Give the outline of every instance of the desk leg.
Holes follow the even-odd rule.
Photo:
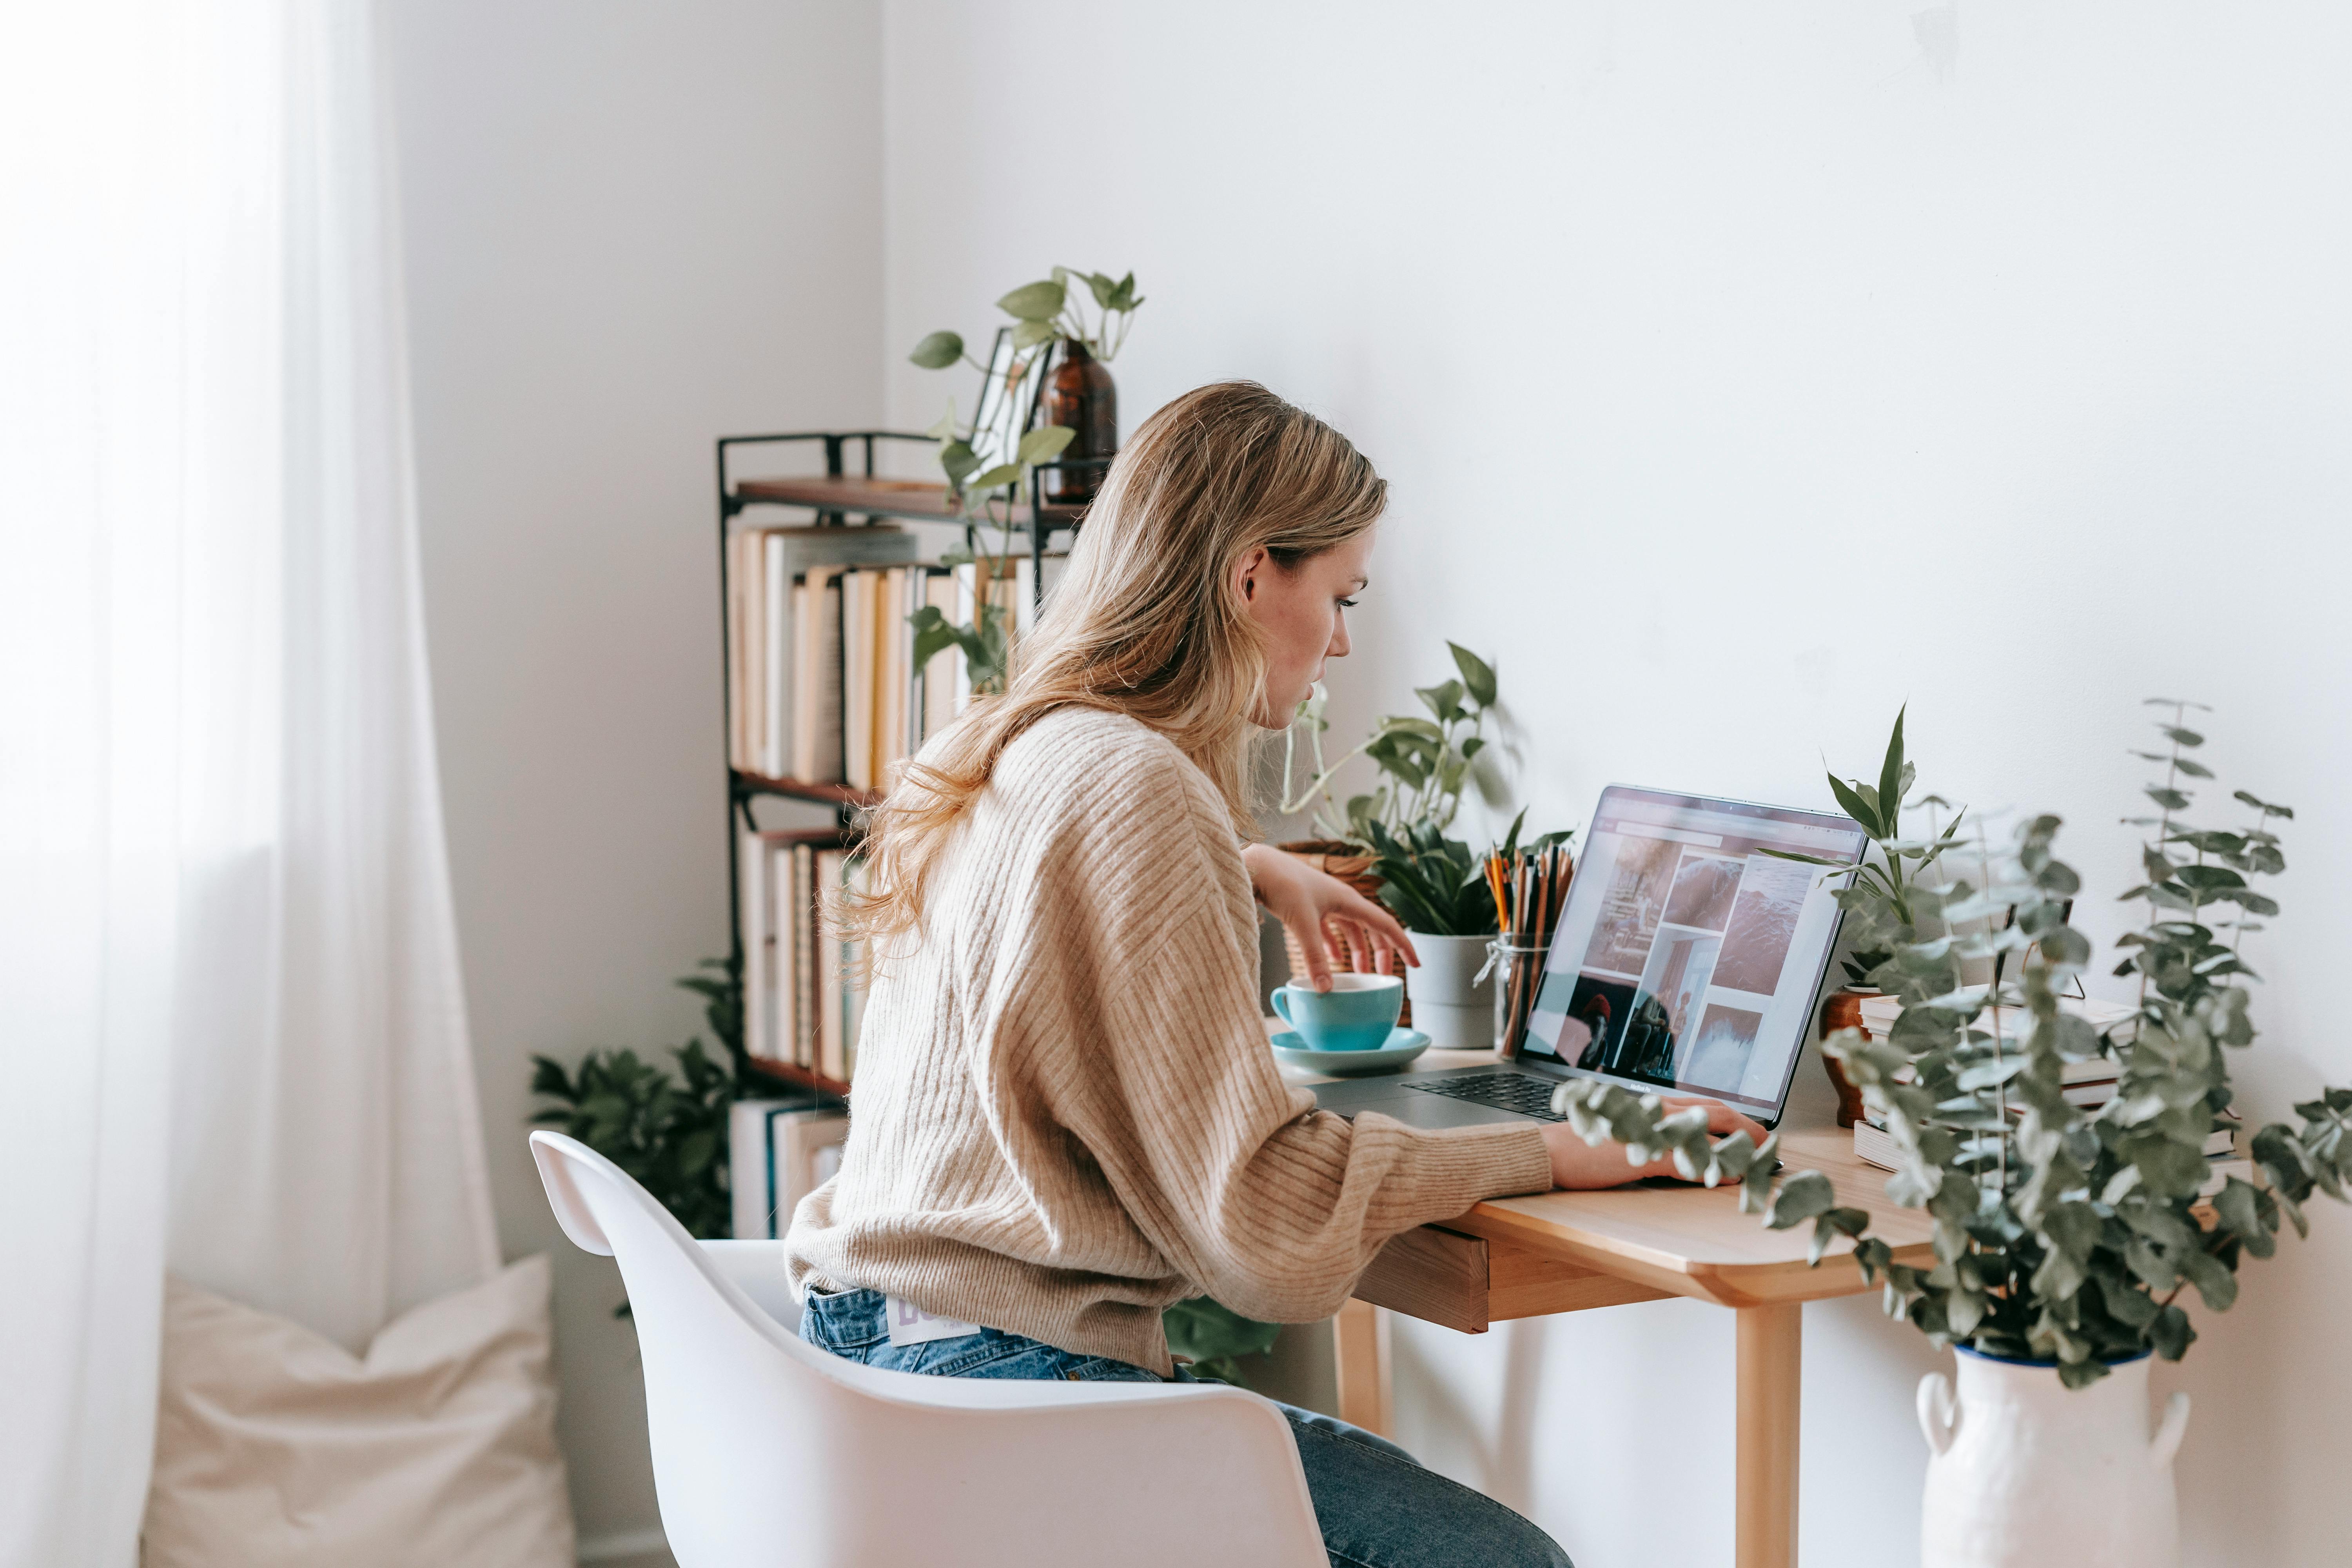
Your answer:
[[[1335,1365],[1340,1419],[1381,1436],[1393,1436],[1387,1313],[1370,1303],[1350,1299],[1333,1319]]]
[[[1736,1552],[1737,1568],[1792,1568],[1796,1563],[1801,1341],[1801,1303],[1742,1308],[1737,1311],[1737,1462]]]

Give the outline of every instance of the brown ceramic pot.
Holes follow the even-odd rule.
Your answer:
[[[1878,993],[1848,988],[1834,992],[1823,1000],[1821,1017],[1821,1037],[1824,1039],[1843,1028],[1860,1029],[1869,1038],[1860,1010],[1862,999]],[[1823,1053],[1821,1060],[1838,1095],[1837,1125],[1849,1129],[1864,1117],[1865,1110],[1861,1090],[1847,1079],[1838,1060]]]

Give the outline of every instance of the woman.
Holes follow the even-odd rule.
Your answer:
[[[1295,1322],[1328,1317],[1386,1238],[1492,1197],[1666,1173],[1539,1122],[1423,1132],[1369,1113],[1351,1126],[1280,1079],[1258,1015],[1255,896],[1299,936],[1318,987],[1328,987],[1327,931],[1336,925],[1382,956],[1414,961],[1403,930],[1373,903],[1249,837],[1244,753],[1251,731],[1281,730],[1329,658],[1349,651],[1343,614],[1361,589],[1386,486],[1343,437],[1256,385],[1227,383],[1193,391],[1152,416],[1114,463],[1043,622],[1022,644],[1007,693],[979,704],[909,765],[869,826],[870,893],[845,910],[877,967],[864,1021],[852,1131],[839,1175],[799,1205],[786,1247],[809,1342],[873,1365],[952,1376],[1150,1380],[1176,1376],[1160,1322],[1165,1306],[1202,1292],[1257,1320]],[[1557,1545],[1501,1505],[1421,1468],[1399,1447],[1328,1418],[1287,1411],[1333,1563],[1564,1564]],[[943,1319],[919,1342],[885,1326],[887,1298]],[[1717,1131],[1753,1126],[1715,1106]]]

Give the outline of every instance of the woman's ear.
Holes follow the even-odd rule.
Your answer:
[[[1235,568],[1234,587],[1237,594],[1246,603],[1254,601],[1256,582],[1270,564],[1271,558],[1265,547],[1256,547],[1245,555]]]

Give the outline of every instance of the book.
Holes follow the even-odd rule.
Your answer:
[[[2103,1034],[2137,1016],[2137,1009],[2131,1005],[2061,999],[2062,1010],[2083,1017]],[[1972,1026],[2001,1041],[2021,1040],[2030,1026],[2031,1015],[2021,1008],[2005,1007],[1981,1016]],[[2072,1085],[2114,1084],[2120,1064],[2111,1058],[2100,1057],[2062,1064],[2062,1083]],[[1892,997],[1880,995],[1863,998],[1860,1008],[1865,1031],[1875,1039],[1888,1036],[1904,1008]],[[2070,1093],[2068,1098],[2080,1105],[2098,1103],[2096,1100],[2079,1100]]]
[[[772,1057],[767,1004],[772,986],[769,972],[772,965],[773,944],[770,923],[772,901],[767,894],[765,870],[768,861],[758,833],[747,830],[739,834],[737,874],[744,969],[742,973],[744,1047],[752,1058]]]
[[[805,1028],[807,990],[802,974],[809,958],[800,932],[808,925],[812,898],[807,883],[794,881],[794,866],[814,846],[836,847],[842,842],[838,829],[746,830],[739,835],[737,877],[744,963],[742,978],[745,1050],[755,1058],[807,1066],[800,1041]]]
[[[800,835],[772,835],[762,846],[762,859],[767,865],[767,895],[773,907],[767,921],[767,949],[769,952],[769,1058],[781,1063],[797,1063],[800,1046],[800,944],[792,934],[800,923],[800,906],[793,902],[793,857],[800,847]]]
[[[866,979],[860,963],[861,945],[844,937],[841,941],[843,1034],[844,1048],[841,1078],[847,1082],[855,1077],[867,993]],[[861,895],[868,891],[867,862],[862,855],[853,853],[845,865],[845,885],[850,891]]]
[[[815,1071],[826,1077],[847,1082],[848,1065],[845,1035],[845,1013],[840,1002],[844,988],[843,945],[834,934],[822,909],[824,890],[842,886],[847,857],[845,850],[825,847],[817,851],[814,860],[815,949],[814,976],[818,1018],[815,1043]]]
[[[728,535],[723,552],[726,564],[726,606],[728,617],[727,673],[729,694],[729,754],[730,766],[740,769],[749,768],[747,707],[744,696],[748,677],[745,644],[748,607],[747,536],[739,532]]]
[[[845,783],[844,768],[842,668],[845,569],[836,565],[811,568],[801,580],[803,618],[796,623],[793,713],[794,736],[792,776],[809,783]]]
[[[732,1236],[736,1240],[767,1240],[779,1238],[787,1229],[798,1203],[838,1171],[840,1152],[848,1134],[848,1118],[840,1106],[812,1092],[799,1096],[738,1100],[730,1107],[729,1162]]]
[[[961,647],[951,644],[935,654],[921,670],[921,721],[917,750],[945,729],[959,710],[958,688],[964,655]],[[953,625],[966,624],[956,619],[958,587],[953,573],[935,567],[925,575],[924,604],[939,612]]]
[[[791,590],[787,542],[782,530],[764,531],[762,614],[762,705],[760,771],[771,776],[781,776],[788,772],[789,710],[788,694]]]
[[[821,568],[914,561],[918,538],[898,525],[773,527],[738,522],[727,537],[725,552],[730,765],[749,773],[804,777],[798,762],[800,675],[811,652],[801,610],[814,603],[796,593],[803,574]]]
[[[978,595],[977,564],[967,563],[957,566],[952,570],[953,595],[952,620],[959,626],[974,626]],[[953,699],[956,711],[960,714],[969,704],[972,696],[971,677],[967,658],[959,650],[955,655]]]
[[[2103,1033],[2138,1016],[2135,1005],[2093,1000],[2060,999],[2060,1010],[2084,1018]],[[1866,1029],[1874,1036],[1889,1033],[1904,1009],[1902,1004],[1891,995],[1880,994],[1862,997],[1858,1008]],[[2023,1007],[2005,1006],[1998,1010],[2002,1037],[2025,1031],[2031,1016]],[[1973,1026],[1993,1033],[1995,1020],[1993,1011],[1988,1010]]]
[[[797,1066],[814,1070],[816,1059],[815,1038],[818,1023],[815,953],[814,848],[810,843],[794,844],[791,860],[791,887],[792,936],[794,952],[795,1029],[791,1060]]]
[[[852,789],[873,789],[874,643],[877,613],[876,574],[853,569],[842,578],[842,627],[843,779]]]
[[[1890,1171],[1898,1168],[1901,1152],[1890,1131],[1877,1119],[1858,1119],[1853,1127],[1855,1155],[1865,1162]],[[2230,1165],[2242,1179],[2251,1180],[2252,1162],[2237,1159],[2237,1118],[2225,1112],[2228,1126],[2217,1128],[2208,1136],[2202,1150],[2208,1160]],[[2220,1190],[2221,1180],[2210,1177],[2206,1196]],[[2233,1169],[2242,1164],[2243,1172]]]

